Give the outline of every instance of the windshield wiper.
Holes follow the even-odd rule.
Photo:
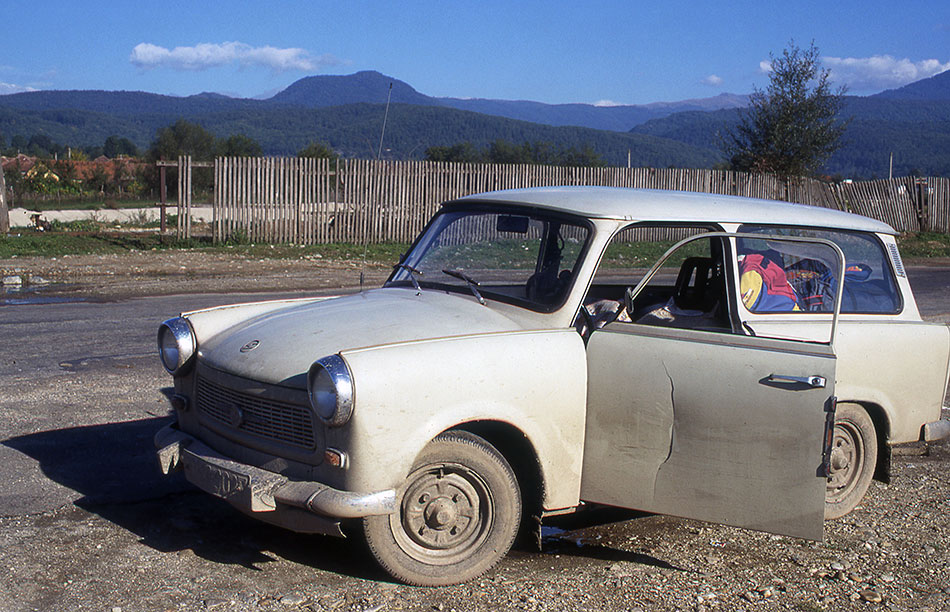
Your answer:
[[[461,270],[443,269],[442,272],[448,275],[462,280],[466,282],[474,296],[475,296],[481,305],[486,305],[486,302],[479,292],[477,288],[480,284]]]
[[[417,292],[417,295],[421,295],[421,287],[417,280],[415,275],[424,276],[423,272],[405,263],[399,263],[394,266],[394,269],[401,269],[406,270],[409,274],[412,283]]]

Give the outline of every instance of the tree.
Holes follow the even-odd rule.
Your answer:
[[[262,155],[262,148],[257,141],[243,134],[230,135],[226,140],[219,141],[217,147],[217,155],[227,157],[257,157]]]
[[[27,138],[21,134],[15,134],[11,139],[10,147],[13,151],[14,155],[26,151],[29,145],[29,142]]]
[[[450,146],[437,146],[428,148],[424,154],[428,161],[439,161],[473,163],[520,164],[603,167],[607,164],[594,150],[590,145],[585,145],[580,149],[573,147],[564,148],[548,142],[524,142],[519,145],[498,138],[485,149],[480,150],[468,141]]]
[[[183,155],[191,155],[194,161],[209,161],[213,159],[216,149],[214,135],[199,125],[179,118],[174,124],[160,129],[149,149],[147,157],[149,161],[163,160],[172,161]],[[194,192],[199,193],[209,192],[213,183],[213,175],[210,168],[195,168],[192,173],[192,187]],[[167,183],[170,195],[177,193],[177,170],[171,167],[168,172]],[[159,172],[152,173],[149,186],[155,190],[159,188]]]
[[[27,150],[30,154],[36,157],[46,158],[51,157],[57,151],[58,145],[48,135],[40,133],[34,133],[28,142]]]
[[[176,159],[181,155],[190,155],[197,160],[212,160],[215,150],[215,139],[214,135],[197,124],[189,122],[183,119],[179,119],[172,125],[160,129],[149,150],[149,159],[154,160],[164,159],[170,161]]]
[[[133,142],[126,138],[113,135],[107,138],[103,146],[103,154],[107,157],[114,159],[120,156],[139,157],[139,151]]]
[[[315,141],[313,141],[297,153],[297,157],[304,158],[314,158],[318,159],[323,158],[334,160],[339,157],[330,147],[322,143]]]
[[[790,43],[778,59],[770,54],[771,64],[770,83],[765,91],[754,88],[748,108],[740,112],[740,120],[734,131],[724,141],[724,150],[730,159],[731,167],[736,170],[776,174],[784,178],[809,175],[817,171],[833,152],[839,148],[841,137],[848,123],[839,121],[837,117],[842,105],[845,88],[831,89],[828,70],[821,68],[819,51],[813,42],[806,51]]]
[[[110,178],[103,165],[99,163],[95,163],[91,168],[85,181],[86,189],[104,194],[110,181]]]
[[[475,163],[484,161],[484,155],[481,151],[477,150],[471,142],[467,141],[449,146],[436,146],[430,147],[425,150],[425,159],[429,161]]]

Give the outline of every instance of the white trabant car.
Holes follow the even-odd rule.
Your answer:
[[[446,203],[402,258],[383,287],[341,297],[292,299],[226,306],[187,313],[162,323],[158,336],[161,360],[174,379],[174,423],[155,435],[160,463],[166,473],[181,469],[190,482],[264,521],[300,532],[342,536],[345,529],[362,535],[379,564],[395,578],[416,585],[442,585],[470,579],[488,570],[509,550],[521,525],[539,525],[544,518],[603,504],[821,540],[824,519],[844,515],[859,503],[873,478],[888,480],[892,445],[948,437],[950,423],[939,420],[950,368],[950,329],[921,320],[890,227],[875,220],[818,207],[716,195],[614,188],[556,187],[481,193]]]

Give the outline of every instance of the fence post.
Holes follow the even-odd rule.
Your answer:
[[[160,179],[160,233],[163,240],[167,227],[166,213],[167,199],[166,170],[166,166],[162,165],[159,169]]]
[[[7,203],[5,179],[1,166],[0,169],[0,233],[4,233],[9,232],[10,228],[9,211]]]
[[[184,181],[183,170],[183,156],[178,156],[177,181],[177,213],[176,236],[179,240],[183,238],[184,222],[185,215],[183,209],[183,185]]]
[[[191,239],[191,219],[192,175],[191,173],[192,169],[191,156],[179,156],[178,161],[178,192],[177,196],[178,210],[178,214],[177,235],[179,239]]]

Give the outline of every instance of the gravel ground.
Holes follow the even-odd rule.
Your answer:
[[[207,496],[187,492],[153,502],[119,505],[66,506],[52,513],[0,519],[0,590],[3,610],[293,610],[366,612],[380,610],[869,610],[950,610],[950,481],[947,470],[950,448],[938,445],[927,454],[898,457],[894,485],[874,484],[865,503],[849,516],[826,524],[823,544],[658,516],[646,516],[586,529],[550,530],[542,551],[515,549],[493,572],[471,583],[436,589],[415,588],[391,583],[379,573],[358,542],[292,534],[251,521]]]
[[[894,459],[892,484],[873,483],[865,502],[849,516],[826,523],[824,542],[817,543],[661,516],[642,515],[593,527],[567,522],[547,528],[542,553],[525,546],[514,550],[484,578],[462,585],[430,590],[394,584],[379,572],[358,541],[296,535],[249,520],[218,500],[185,488],[152,500],[117,503],[88,496],[48,512],[0,517],[0,610],[200,611],[337,610],[351,612],[398,610],[843,610],[950,610],[950,445],[906,446]],[[246,260],[188,251],[138,253],[116,256],[0,260],[2,276],[25,275],[42,287],[39,293],[7,293],[7,299],[54,296],[98,300],[144,295],[246,290],[331,290],[358,286],[361,264],[350,261]],[[73,391],[35,385],[6,400],[30,410],[58,394],[76,393],[75,401],[97,406],[119,396],[131,406],[158,406],[157,389],[144,389],[122,370],[102,373],[101,390],[91,393],[80,377]],[[366,269],[367,285],[377,285],[389,270]],[[19,392],[18,382],[4,381],[3,394]],[[144,424],[157,430],[156,417]]]

